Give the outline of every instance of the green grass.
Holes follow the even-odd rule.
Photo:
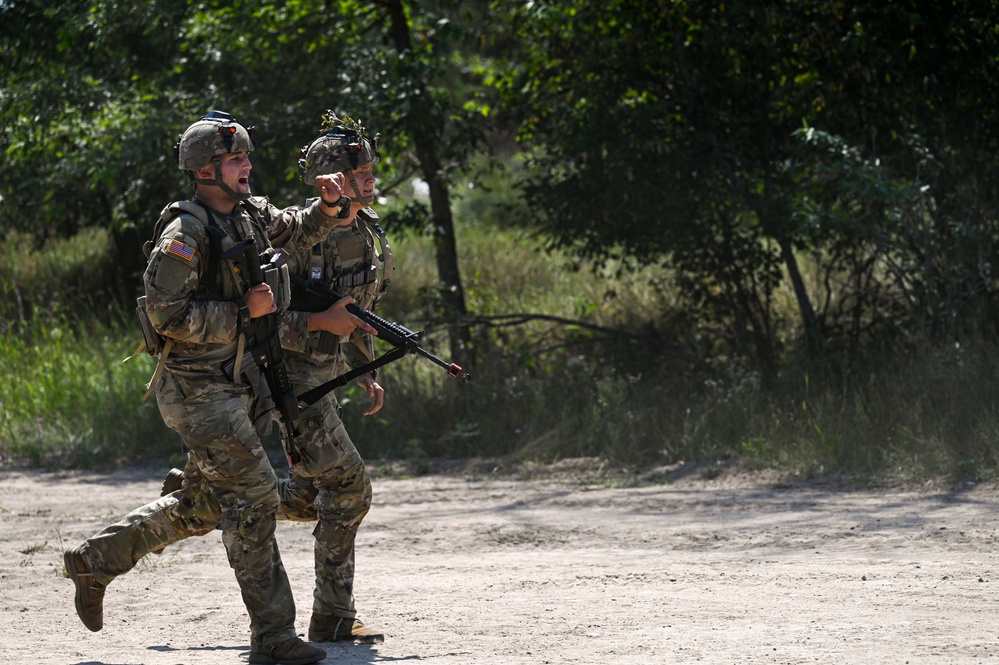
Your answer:
[[[995,444],[999,431],[999,346],[986,339],[947,348],[902,349],[873,355],[860,371],[820,374],[793,365],[785,367],[775,385],[765,390],[755,374],[727,366],[710,375],[671,352],[625,338],[609,338],[543,320],[508,328],[477,328],[474,337],[480,360],[471,383],[456,382],[429,361],[411,355],[384,368],[380,381],[388,391],[384,410],[372,417],[360,416],[367,399],[356,387],[339,390],[349,434],[374,469],[384,460],[406,459],[419,471],[432,458],[490,457],[508,461],[545,461],[593,455],[620,467],[635,469],[680,461],[777,469],[800,476],[844,473],[872,477],[990,479],[999,467]],[[75,311],[101,311],[100,315],[83,315],[53,306],[22,321],[7,320],[0,338],[0,454],[7,465],[95,467],[140,461],[168,460],[179,453],[179,439],[163,425],[153,400],[140,400],[154,363],[144,355],[122,365],[140,337],[130,312],[106,312],[92,303]],[[519,231],[481,223],[463,225],[458,239],[469,310],[479,314],[538,313],[640,332],[654,326],[664,329],[674,307],[668,275],[652,267],[620,278],[570,270],[570,261],[538,252],[539,242]],[[425,305],[437,282],[432,247],[428,238],[412,235],[393,239],[398,272],[378,313],[415,329],[428,327],[423,346],[446,359],[446,343]]]
[[[144,355],[123,364],[121,360],[133,351],[138,339],[137,333],[118,322],[94,322],[85,328],[68,319],[45,320],[36,318],[21,326],[9,328],[0,338],[0,361],[5,379],[0,385],[0,453],[5,463],[36,466],[93,467],[138,460],[161,459],[179,450],[179,439],[163,425],[154,400],[142,401],[144,386],[152,372],[152,359]]]

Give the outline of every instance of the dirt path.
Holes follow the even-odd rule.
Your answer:
[[[677,478],[669,484],[619,489],[560,477],[529,481],[449,474],[401,480],[375,479],[375,504],[359,534],[356,594],[362,619],[385,630],[388,641],[378,646],[327,645],[327,664],[416,663],[427,665],[582,663],[975,663],[999,661],[999,560],[997,556],[997,488],[843,491],[820,487],[774,488],[758,478]],[[159,493],[159,470],[131,469],[108,475],[0,472],[0,664],[245,664],[248,654],[248,622],[218,534],[178,544],[159,557],[151,556],[108,588],[103,632],[90,634],[74,615],[72,583],[62,576],[62,551]],[[310,525],[279,523],[278,538],[299,606],[297,625],[304,633],[311,609],[312,545]]]

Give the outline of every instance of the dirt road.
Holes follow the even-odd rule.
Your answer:
[[[388,633],[384,645],[327,645],[327,664],[419,663],[423,665],[607,663],[621,664],[670,663],[975,663],[999,661],[999,573],[996,486],[848,491],[821,485],[777,486],[761,477],[725,476],[709,480],[676,472],[669,483],[627,488],[608,486],[592,473],[581,481],[570,464],[538,481],[469,472],[374,481],[375,503],[359,534],[356,591],[361,618]],[[108,588],[103,632],[90,634],[75,616],[72,583],[63,576],[62,551],[158,494],[161,469],[127,469],[108,475],[0,471],[0,663],[218,665],[246,663],[249,624],[218,533],[178,544],[159,557],[150,556]],[[295,589],[300,633],[306,631],[311,607],[312,542],[310,525],[281,522],[278,540]]]

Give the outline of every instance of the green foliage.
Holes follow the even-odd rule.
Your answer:
[[[602,261],[623,256],[639,263],[664,260],[676,270],[687,305],[722,350],[762,371],[767,382],[774,382],[785,354],[800,348],[813,361],[874,342],[883,344],[901,329],[952,336],[963,317],[992,308],[995,253],[993,237],[999,193],[991,185],[998,134],[992,121],[999,46],[992,4],[967,1],[940,7],[903,3],[852,5],[824,0],[797,0],[774,3],[640,3],[534,2],[514,8],[513,35],[525,55],[510,59],[491,80],[508,108],[516,111],[531,171],[520,185],[531,209],[544,212],[530,223],[551,233],[553,245]],[[800,140],[801,128],[835,137],[841,152],[820,152]],[[787,287],[798,310],[790,327],[773,299]],[[802,253],[809,253],[818,281],[805,283]],[[607,194],[594,196],[594,182]]]
[[[74,2],[54,8],[34,0],[0,4],[0,66],[13,74],[0,85],[0,121],[7,130],[0,138],[0,171],[19,174],[0,183],[0,237],[11,231],[31,232],[41,242],[50,237],[69,237],[88,226],[111,228],[122,251],[115,279],[123,283],[142,268],[140,248],[164,204],[185,196],[183,179],[173,163],[171,147],[185,127],[210,109],[228,110],[244,123],[258,126],[252,187],[280,204],[301,202],[308,193],[295,177],[298,148],[316,136],[324,110],[366,119],[387,138],[378,174],[386,182],[403,182],[417,172],[434,190],[433,226],[440,242],[441,299],[452,317],[464,312],[447,192],[449,180],[483,143],[487,89],[462,51],[480,31],[481,11],[469,3],[349,2],[215,2],[140,0]]]
[[[481,325],[475,335],[489,357],[468,385],[457,382],[423,358],[407,357],[384,368],[380,381],[387,390],[386,407],[372,418],[360,415],[368,397],[354,386],[339,393],[349,433],[373,469],[383,460],[406,459],[417,473],[433,458],[495,457],[505,461],[547,461],[576,456],[595,456],[634,469],[682,461],[718,465],[739,462],[805,476],[838,472],[920,478],[947,475],[967,481],[993,477],[999,467],[994,442],[998,431],[999,353],[989,340],[943,348],[923,347],[873,354],[863,360],[866,371],[813,373],[809,365],[789,366],[772,388],[764,387],[759,374],[729,366],[717,373],[692,364],[671,345],[657,345],[652,337],[613,337],[579,326],[565,326],[542,319],[511,327]],[[132,316],[94,319],[51,316],[9,326],[0,342],[0,362],[10,380],[0,385],[0,454],[7,465],[100,466],[167,458],[179,449],[176,435],[164,427],[153,402],[140,399],[154,365],[146,355],[121,364],[139,339]],[[594,281],[589,270],[567,271],[568,258],[544,253],[540,243],[515,230],[480,224],[463,227],[464,263],[477,266],[469,288],[478,309],[506,312],[544,312],[603,327],[616,322],[637,330],[648,328],[678,305],[667,283],[660,290],[649,286],[656,269]],[[426,333],[423,346],[443,356],[440,322],[421,318],[417,294],[436,278],[428,237],[410,236],[394,242],[400,262],[398,277],[379,313]]]
[[[838,137],[808,127],[796,133],[801,138],[799,192],[793,216],[812,239],[816,283],[811,290],[823,294],[825,306],[818,314],[828,335],[841,343],[876,338],[885,341],[908,331],[910,340],[924,337],[937,341],[953,338],[990,308],[996,290],[990,275],[997,251],[996,217],[984,213],[983,206],[990,202],[970,187],[943,194],[951,203],[941,208],[940,190],[936,185],[943,165],[918,135],[910,137],[905,147],[912,157],[903,165],[887,166]]]
[[[7,235],[7,243],[0,248],[0,291],[3,295],[0,320],[25,322],[35,319],[59,318],[64,311],[79,317],[118,311],[107,289],[115,273],[115,250],[111,234],[104,228],[86,228],[71,238],[53,238],[36,250],[28,233],[14,231]]]
[[[0,386],[0,456],[6,464],[58,467],[104,467],[153,459],[164,459],[168,454],[179,450],[179,438],[163,425],[154,401],[142,401],[143,386],[153,371],[151,360],[146,355],[126,363],[121,362],[133,349],[139,337],[131,326],[90,321],[85,325],[78,319],[47,317],[28,321],[24,327],[8,327],[0,338],[0,360],[7,378]]]
[[[999,37],[993,2],[847,4],[838,0],[589,3],[582,0],[500,2],[119,0],[0,2],[0,212],[3,361],[25,382],[37,376],[47,399],[61,379],[76,393],[100,395],[100,388],[66,378],[73,373],[143,383],[146,377],[109,373],[111,351],[84,358],[63,341],[68,335],[98,348],[129,347],[115,321],[131,309],[144,261],[140,250],[163,204],[188,195],[170,149],[183,128],[212,107],[259,127],[252,187],[281,205],[309,195],[294,175],[298,150],[319,132],[324,110],[361,118],[384,137],[378,171],[386,226],[396,243],[399,271],[384,310],[410,325],[427,327],[426,342],[443,356],[475,352],[477,382],[459,387],[412,358],[391,368],[391,412],[351,423],[352,432],[378,452],[425,462],[427,456],[599,454],[632,464],[739,457],[801,471],[891,469],[900,473],[994,469],[993,382],[981,369],[995,364],[988,339],[994,330],[997,268]],[[130,420],[125,393],[103,393],[109,419],[67,395],[48,402],[21,385],[4,395],[5,455],[41,462],[76,447],[110,458],[129,448],[110,423]],[[407,189],[415,177],[429,184],[429,201],[414,201]],[[142,441],[160,427],[139,418]],[[975,358],[951,374],[945,362]],[[77,365],[45,363],[54,354]],[[86,406],[87,417],[62,412]]]

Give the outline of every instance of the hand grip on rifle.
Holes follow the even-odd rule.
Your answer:
[[[273,400],[281,415],[287,434],[286,451],[290,464],[295,467],[301,460],[301,454],[293,442],[298,433],[293,426],[299,417],[299,403],[290,380],[280,344],[276,312],[251,319],[241,331],[247,335],[247,346],[266,381]],[[268,283],[267,276],[281,270],[286,255],[280,250],[263,254],[264,265],[261,256],[256,252],[254,239],[250,237],[223,253],[222,258],[235,260],[245,272],[247,287]]]
[[[397,323],[388,321],[371,312],[351,303],[344,308],[376,330],[378,338],[408,352],[423,356],[443,368],[449,376],[468,382],[471,377],[457,364],[444,361],[421,347],[419,341],[423,331],[413,331]],[[290,279],[310,296],[332,304],[344,298],[345,296],[311,280],[292,274]]]

